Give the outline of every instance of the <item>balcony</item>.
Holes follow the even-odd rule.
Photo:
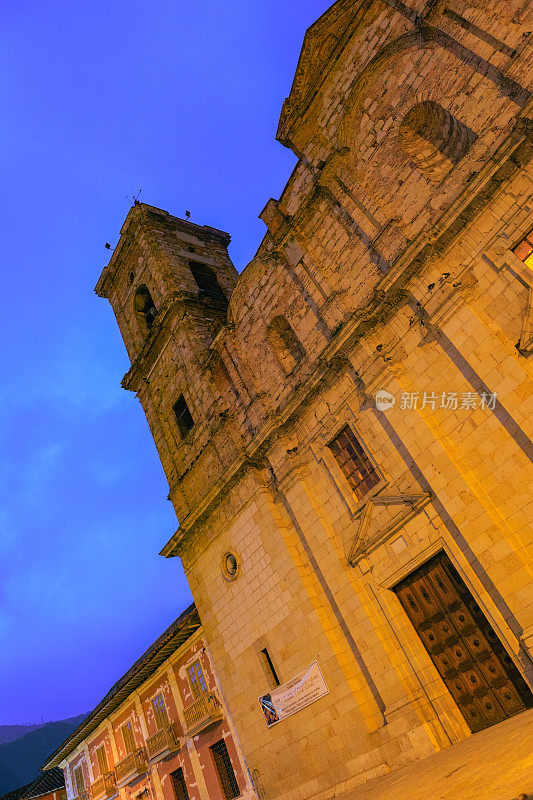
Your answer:
[[[145,755],[143,748],[139,748],[126,756],[115,765],[115,778],[117,784],[123,785],[133,779],[140,776],[146,772],[148,767]]]
[[[222,720],[223,716],[222,709],[216,695],[212,692],[205,692],[184,709],[184,713],[188,736],[193,736]]]
[[[182,744],[181,740],[176,733],[175,726],[172,724],[161,729],[155,734],[147,739],[148,758],[152,759],[180,749]]]
[[[114,771],[109,771],[91,783],[91,789],[90,793],[93,800],[98,800],[98,798],[110,798],[117,794],[115,775]]]

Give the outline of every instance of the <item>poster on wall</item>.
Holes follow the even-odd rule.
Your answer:
[[[329,692],[317,660],[304,671],[288,682],[275,688],[269,693],[259,697],[259,702],[268,728],[285,718],[299,711],[329,693]]]

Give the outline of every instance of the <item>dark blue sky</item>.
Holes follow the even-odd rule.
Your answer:
[[[281,104],[289,90],[305,29],[330,5],[329,0],[77,0],[0,0],[0,159],[3,176],[0,206],[3,236],[3,375],[0,396],[0,724],[60,718],[87,711],[191,600],[179,561],[163,559],[156,554],[176,528],[176,519],[166,497],[167,485],[141,408],[133,395],[120,389],[120,379],[129,366],[110,306],[93,294],[93,288],[109,254],[103,243],[115,243],[132,195],[142,187],[142,200],[182,216],[190,208],[192,221],[225,229],[234,236],[230,251],[239,271],[251,259],[265,231],[257,216],[270,196],[278,197],[296,159],[274,139]]]

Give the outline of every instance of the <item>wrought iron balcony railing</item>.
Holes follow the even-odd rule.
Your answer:
[[[126,783],[133,778],[144,774],[148,768],[145,753],[143,748],[139,748],[129,754],[115,765],[115,776],[117,784],[122,784]]]
[[[147,745],[148,755],[150,759],[154,758],[161,755],[181,749],[182,743],[176,732],[174,724],[169,724],[147,739]]]
[[[192,736],[220,721],[223,717],[223,712],[217,697],[213,692],[205,692],[184,708],[184,713],[187,729],[187,735]]]
[[[109,798],[115,795],[117,791],[114,771],[109,771],[91,783],[91,796],[93,800],[97,800],[102,797]]]

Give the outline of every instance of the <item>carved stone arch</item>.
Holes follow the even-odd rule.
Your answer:
[[[434,100],[426,100],[412,106],[404,116],[399,126],[398,133],[399,148],[414,165],[427,177],[433,180],[440,180],[446,176],[450,169],[462,159],[478,136],[465,124],[459,120]]]
[[[386,63],[397,54],[410,49],[422,49],[431,46],[442,48],[455,57],[458,63],[463,63],[483,76],[492,83],[500,96],[508,97],[520,107],[524,106],[531,96],[529,92],[490,63],[478,56],[460,42],[456,41],[446,33],[433,26],[425,24],[415,31],[406,33],[384,46],[368,63],[354,81],[351,91],[344,108],[337,132],[336,148],[340,150],[344,147],[349,146],[353,139],[352,127],[354,119],[362,117],[364,99],[368,92],[368,86],[378,77]]]
[[[404,34],[397,39],[384,46],[368,63],[354,81],[352,88],[344,107],[337,132],[336,151],[355,153],[351,148],[353,140],[353,131],[352,126],[354,118],[362,116],[363,102],[368,92],[368,87],[382,72],[385,65],[392,57],[405,50],[421,48],[427,44],[427,38],[418,30]]]

